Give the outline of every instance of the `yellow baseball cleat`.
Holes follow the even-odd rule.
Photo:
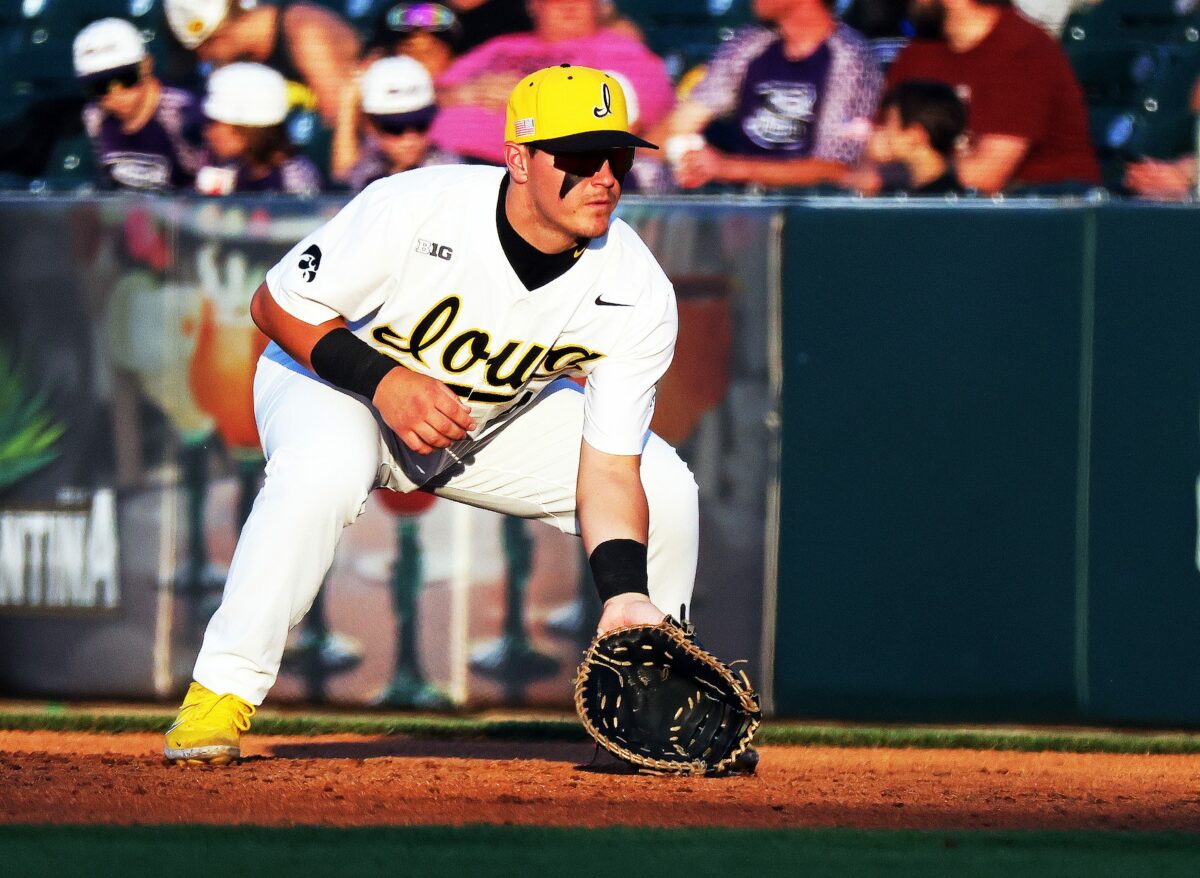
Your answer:
[[[175,721],[165,734],[164,757],[180,765],[199,764],[224,765],[240,758],[240,735],[251,727],[251,718],[256,710],[254,706],[232,694],[217,694],[194,681],[189,689]]]

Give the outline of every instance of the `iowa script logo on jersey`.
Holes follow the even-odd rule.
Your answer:
[[[500,392],[479,391],[470,385],[447,382],[447,386],[459,396],[486,403],[502,403],[514,399],[518,391],[531,380],[582,369],[585,363],[599,359],[603,354],[578,345],[547,346],[519,340],[508,340],[501,343],[484,329],[469,328],[455,334],[453,330],[463,302],[458,296],[449,296],[434,306],[419,319],[406,336],[386,324],[372,328],[371,336],[380,345],[411,358],[425,367],[433,364],[427,361],[438,361],[443,371],[451,375],[463,375],[480,363],[484,364],[483,381]]]
[[[448,261],[452,258],[453,252],[451,247],[422,239],[418,239],[415,251],[420,254],[427,254]]]

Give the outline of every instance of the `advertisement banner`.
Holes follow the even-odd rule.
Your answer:
[[[337,212],[339,200],[121,199],[61,202],[30,200],[0,202],[0,240],[12,255],[0,272],[0,693],[75,696],[131,695],[173,697],[185,688],[209,617],[217,607],[239,531],[262,481],[263,465],[250,392],[256,362],[267,342],[250,319],[249,300],[269,267],[303,236]],[[538,524],[465,507],[430,495],[374,491],[365,514],[346,530],[317,602],[291,635],[272,699],[426,708],[456,705],[569,705],[576,664],[600,611],[579,540]],[[700,483],[702,550],[692,613],[707,646],[759,673],[767,502],[773,480],[768,338],[774,209],[634,203],[622,212],[654,251],[677,290],[681,327],[675,362],[661,383],[653,429],[678,448]]]

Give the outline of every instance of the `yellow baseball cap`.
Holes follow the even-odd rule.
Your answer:
[[[658,149],[655,145],[629,132],[628,108],[623,88],[614,76],[593,68],[564,64],[535,71],[520,81],[510,95],[507,106],[505,140],[534,146],[552,152],[580,152],[625,147],[643,147]]]

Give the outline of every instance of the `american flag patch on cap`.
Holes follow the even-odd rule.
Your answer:
[[[524,137],[534,135],[534,122],[533,118],[524,118],[515,120],[515,133],[516,137]]]

